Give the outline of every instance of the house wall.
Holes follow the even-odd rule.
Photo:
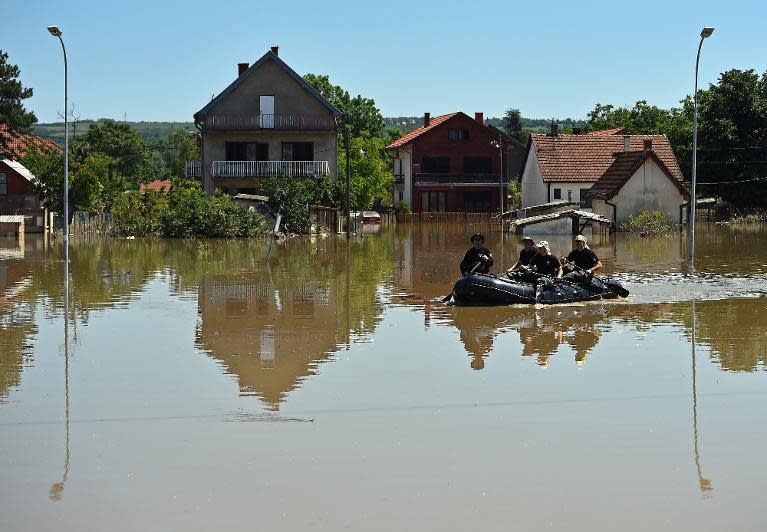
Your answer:
[[[209,110],[209,114],[254,116],[260,114],[260,96],[274,95],[274,114],[323,115],[333,118],[332,112],[282,68],[272,61],[265,61],[260,67],[246,78],[229,94]],[[255,142],[269,143],[269,160],[282,160],[281,142],[314,142],[314,160],[328,161],[331,178],[337,178],[337,164],[338,144],[336,131],[313,131],[309,132],[268,130],[233,132],[204,130],[202,146],[204,166],[203,173],[203,184],[206,191],[211,194],[214,188],[211,176],[212,161],[225,161],[225,145],[226,141]]]
[[[396,178],[402,177],[404,183],[395,185],[394,189],[395,193],[393,200],[395,204],[400,201],[398,192],[402,190],[403,196],[403,201],[407,203],[411,210],[413,209],[413,196],[412,192],[413,188],[412,171],[412,153],[411,146],[408,145],[397,149],[394,155],[392,170]]]
[[[463,197],[466,192],[485,192],[490,194],[490,212],[499,210],[500,185],[476,184],[463,184],[464,157],[487,157],[490,161],[489,181],[500,180],[501,171],[505,174],[507,170],[506,160],[508,151],[504,152],[503,162],[499,149],[491,144],[499,138],[483,124],[465,114],[458,114],[409,143],[411,163],[411,186],[405,185],[406,191],[412,190],[410,204],[412,212],[422,212],[420,195],[421,191],[447,191],[447,211],[464,211]],[[418,184],[418,169],[423,163],[424,157],[447,157],[450,162],[449,174],[453,175],[458,186]],[[468,129],[469,138],[464,140],[450,140],[449,129]]]
[[[23,195],[34,194],[32,187],[30,182],[12,168],[1,161],[0,162],[0,172],[5,173],[7,177],[7,196],[16,195]],[[4,196],[0,196],[1,199]]]
[[[337,136],[335,132],[324,132],[254,131],[252,132],[207,132],[203,147],[206,173],[209,177],[213,161],[226,161],[226,142],[259,142],[268,144],[269,160],[280,161],[282,156],[282,142],[314,142],[314,159],[320,161],[328,161],[330,176],[335,179],[337,171]]]
[[[662,212],[673,222],[679,222],[679,208],[686,200],[677,187],[671,182],[669,177],[657,164],[653,159],[648,158],[610,202],[616,205],[616,225],[619,227],[627,221],[630,216],[636,216],[641,210],[650,210]],[[608,217],[612,220],[612,211]]]
[[[581,201],[582,194],[589,190],[593,184],[593,182],[552,182],[546,185],[548,194],[549,194],[547,202],[559,201],[558,199],[554,199],[554,189],[558,188],[561,189],[561,200],[566,201]],[[568,191],[572,191],[572,199],[569,199],[568,195]],[[583,189],[583,193],[579,192]]]
[[[547,186],[543,181],[534,146],[529,151],[524,170],[521,179],[521,207],[526,207],[534,205],[539,205],[547,202]]]
[[[274,96],[274,114],[332,115],[329,109],[301,85],[281,67],[272,61],[268,60],[246,78],[228,95],[209,110],[209,114],[257,115],[260,113],[259,96]],[[233,75],[236,70],[232,68]]]
[[[444,156],[450,158],[450,174],[463,174],[464,157],[471,156],[489,157],[491,161],[491,168],[490,173],[499,176],[500,158],[499,149],[493,146],[491,142],[499,139],[489,129],[467,115],[458,114],[414,140],[411,144],[413,161],[414,164],[422,164],[423,157],[432,156]],[[449,140],[448,135],[448,130],[453,128],[468,129],[469,135],[468,140]],[[506,169],[504,157],[504,174]]]
[[[12,168],[0,161],[0,172],[6,173],[8,185],[8,193],[0,196],[0,214],[20,214],[25,216],[25,230],[27,233],[32,232],[41,232],[43,227],[44,218],[45,212],[37,195],[34,191],[30,182]]]

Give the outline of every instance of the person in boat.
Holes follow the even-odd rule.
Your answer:
[[[576,248],[567,256],[567,262],[573,264],[584,271],[588,274],[592,274],[597,270],[601,269],[603,266],[597,255],[588,247],[586,237],[582,235],[578,235],[575,239]]]
[[[523,266],[529,266],[531,259],[537,255],[537,250],[535,246],[534,241],[530,236],[524,236],[521,241],[523,248],[520,252],[518,260],[506,271],[511,272]]]
[[[551,277],[558,281],[562,276],[562,268],[559,260],[551,253],[548,241],[543,240],[536,246],[537,254],[531,260],[527,269],[537,272],[539,274]]]
[[[493,264],[493,259],[492,254],[484,245],[484,236],[480,233],[476,233],[471,237],[472,247],[466,253],[459,267],[462,274],[466,275],[472,272],[479,273],[488,273],[490,268]]]

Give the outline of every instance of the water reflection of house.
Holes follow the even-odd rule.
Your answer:
[[[25,362],[31,351],[31,338],[38,332],[34,322],[34,302],[25,297],[31,281],[30,273],[32,262],[22,260],[25,256],[30,259],[37,255],[37,246],[42,243],[39,239],[28,239],[25,247],[19,248],[16,239],[0,239],[0,401],[9,394],[10,389],[19,386]]]
[[[326,359],[349,339],[340,326],[338,306],[338,291],[334,281],[279,284],[272,285],[267,279],[236,279],[207,276],[200,283],[198,301],[199,323],[196,342],[222,364],[228,372],[237,377],[241,393],[255,395],[276,409],[290,391],[298,387],[304,378],[315,373],[317,365]]]

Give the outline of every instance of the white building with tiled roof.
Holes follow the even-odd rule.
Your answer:
[[[521,176],[522,207],[560,201],[582,202],[582,208],[592,209],[620,225],[641,210],[657,210],[663,212],[672,220],[677,221],[680,215],[680,206],[687,201],[689,194],[684,186],[682,173],[667,137],[663,135],[627,135],[622,128],[581,134],[537,134],[531,136]],[[616,200],[623,208],[616,206]]]

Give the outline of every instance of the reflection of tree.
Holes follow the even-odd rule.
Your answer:
[[[750,372],[767,369],[767,335],[765,335],[765,327],[767,323],[767,300],[760,298],[714,301],[696,301],[697,344],[709,345],[711,359],[719,363],[724,370],[735,372]],[[692,319],[688,305],[674,305],[674,314],[676,319],[684,324],[688,331],[691,331]]]

